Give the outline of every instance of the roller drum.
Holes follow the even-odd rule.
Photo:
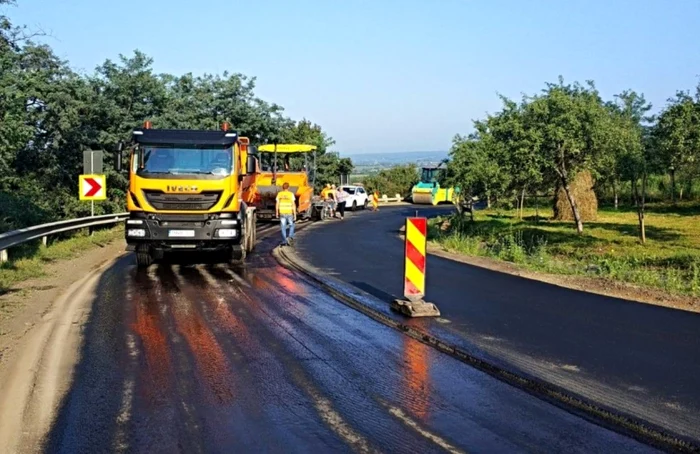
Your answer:
[[[413,193],[412,196],[412,203],[417,204],[424,204],[431,205],[433,204],[432,195],[431,193]]]

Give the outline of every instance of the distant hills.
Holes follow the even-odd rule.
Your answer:
[[[347,157],[352,159],[357,171],[363,170],[363,168],[375,169],[410,163],[414,163],[418,165],[430,164],[431,163],[436,164],[448,157],[448,151],[416,151],[414,152],[373,153],[347,154],[343,154],[342,157]]]

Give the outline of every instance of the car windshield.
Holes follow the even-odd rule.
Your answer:
[[[355,188],[353,188],[343,187],[342,189],[349,194],[355,194]]]
[[[185,147],[181,148],[167,147],[143,146],[143,169],[138,166],[138,158],[134,160],[137,167],[137,174],[144,176],[167,175],[200,175],[227,176],[232,173],[232,148],[205,148]]]

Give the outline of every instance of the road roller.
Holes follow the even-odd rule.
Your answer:
[[[443,164],[435,166],[426,166],[422,167],[420,180],[412,189],[412,203],[416,204],[435,205],[446,202],[452,202],[454,192],[454,188],[450,187],[446,188],[441,187],[439,181],[444,175],[446,168]]]

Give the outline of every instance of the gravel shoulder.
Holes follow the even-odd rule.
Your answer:
[[[58,297],[62,294],[75,282],[87,274],[115,258],[125,253],[124,240],[119,238],[102,247],[98,246],[87,249],[82,256],[67,260],[61,260],[46,264],[44,269],[45,275],[41,277],[27,280],[16,284],[10,292],[0,296],[0,370],[2,369],[25,335],[47,314]]]

